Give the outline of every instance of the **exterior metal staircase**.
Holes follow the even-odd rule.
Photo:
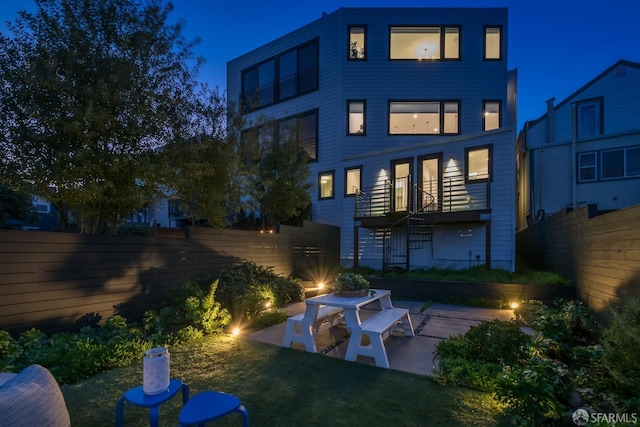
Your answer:
[[[416,185],[414,185],[414,193],[411,199],[411,206],[408,206],[407,213],[388,227],[378,230],[382,236],[383,248],[383,271],[388,271],[394,268],[401,268],[408,271],[410,264],[410,255],[412,250],[423,249],[426,242],[432,242],[433,236],[434,224],[430,222],[421,214],[430,210],[434,202],[435,198],[430,194],[426,192]],[[423,201],[419,205],[418,201]]]

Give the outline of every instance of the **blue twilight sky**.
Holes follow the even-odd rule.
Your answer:
[[[224,91],[226,87],[226,62],[244,53],[321,17],[323,11],[330,13],[342,7],[509,7],[508,63],[509,69],[518,68],[518,124],[520,128],[526,120],[534,120],[546,112],[546,99],[554,97],[558,103],[621,58],[640,63],[640,0],[368,0],[318,0],[311,2],[304,0],[174,0],[173,18],[186,21],[185,36],[190,39],[198,37],[202,40],[195,50],[207,60],[200,73],[200,80]],[[14,19],[18,10],[25,9],[35,11],[34,0],[0,0],[0,31],[6,33],[5,21]]]

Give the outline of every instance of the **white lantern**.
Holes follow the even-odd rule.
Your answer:
[[[143,360],[143,392],[148,395],[153,395],[161,393],[168,389],[170,382],[170,356],[167,347],[159,347],[146,351]]]

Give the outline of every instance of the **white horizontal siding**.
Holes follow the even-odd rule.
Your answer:
[[[415,174],[417,156],[441,151],[445,160],[453,155],[463,165],[465,147],[494,143],[493,154],[494,177],[491,188],[493,216],[492,259],[501,264],[513,266],[515,180],[514,171],[513,129],[482,133],[482,100],[502,100],[503,125],[507,124],[507,8],[446,9],[410,8],[385,8],[359,9],[343,8],[242,56],[228,63],[228,98],[233,101],[240,99],[241,70],[314,38],[319,38],[320,54],[320,85],[318,91],[260,110],[245,117],[255,122],[269,118],[279,118],[314,109],[319,110],[318,161],[310,164],[312,188],[312,220],[340,226],[343,264],[353,263],[353,231],[354,197],[344,198],[344,168],[362,165],[363,188],[373,187],[381,168],[388,174],[391,160],[406,157],[413,158]],[[461,135],[450,137],[424,135],[420,136],[388,136],[388,102],[395,99],[410,100],[460,100]],[[389,29],[390,25],[461,25],[461,61],[389,61]],[[366,137],[346,137],[347,112],[346,105],[347,99],[366,99]],[[346,61],[347,25],[367,25],[366,62]],[[503,62],[483,61],[483,33],[485,25],[503,25]],[[360,229],[360,252],[358,256],[362,265],[381,266],[382,254],[381,243],[365,229]],[[318,200],[317,188],[318,172],[334,170],[335,199]],[[484,245],[484,240],[473,243],[479,247]],[[445,236],[439,244],[448,244]],[[424,252],[423,258],[435,256]]]
[[[602,210],[620,209],[640,202],[640,179],[631,178],[605,181],[578,183],[576,178],[572,176],[572,169],[580,153],[625,147],[640,146],[640,120],[640,112],[640,67],[621,63],[577,90],[575,94],[558,104],[553,113],[553,138],[548,138],[549,118],[546,114],[539,122],[527,130],[526,142],[529,152],[531,170],[523,169],[522,173],[530,173],[530,186],[524,190],[531,195],[530,204],[521,208],[523,212],[527,210],[533,215],[544,209],[546,216],[572,206],[574,199],[572,191],[576,192],[575,201],[578,206],[588,203],[595,203]],[[571,143],[572,116],[571,107],[572,103],[601,97],[603,101],[603,134],[597,137],[583,140],[577,140],[575,148],[576,158],[572,154]]]

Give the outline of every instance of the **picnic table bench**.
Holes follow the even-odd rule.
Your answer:
[[[336,325],[344,318],[344,312],[342,308],[330,306],[319,306],[315,320],[308,319],[309,315],[302,313],[288,318],[286,322],[286,327],[282,345],[284,347],[290,347],[295,342],[303,344],[307,352],[317,352],[317,349],[314,337],[314,332],[317,333]]]
[[[389,363],[384,342],[387,337],[391,335],[396,328],[401,325],[406,336],[414,336],[414,332],[408,310],[401,308],[387,308],[375,313],[375,314],[362,322],[359,327],[352,328],[352,333],[344,360],[355,361],[359,355],[366,356],[374,358],[376,365],[380,367],[389,368]],[[365,345],[362,344],[362,338],[366,335],[369,339],[370,343]]]

